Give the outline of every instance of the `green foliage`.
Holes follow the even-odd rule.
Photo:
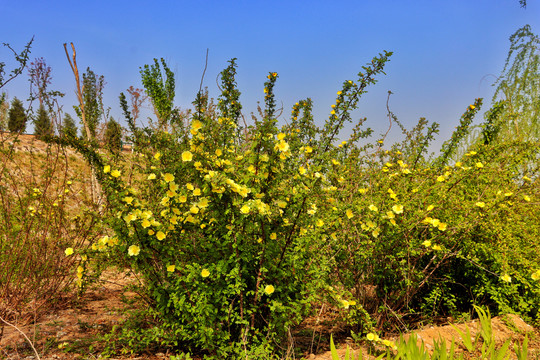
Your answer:
[[[321,228],[320,219],[310,214],[315,199],[331,185],[324,174],[332,167],[328,154],[343,152],[344,148],[336,147],[331,143],[366,87],[381,72],[389,54],[375,58],[360,76],[359,83],[345,82],[341,95],[340,116],[331,118],[323,131],[315,131],[309,114],[310,102],[301,102],[305,117],[279,128],[272,114],[273,83],[278,75],[272,72],[266,85],[267,109],[263,118],[244,131],[239,131],[238,120],[241,107],[235,80],[236,68],[234,59],[222,73],[221,95],[216,113],[208,112],[209,100],[202,92],[197,95],[190,132],[168,132],[146,129],[141,135],[148,146],[139,149],[135,180],[131,185],[116,164],[104,164],[97,154],[75,144],[100,171],[98,176],[110,206],[108,222],[114,233],[99,240],[93,247],[97,253],[110,253],[109,259],[129,266],[144,278],[143,289],[151,307],[162,324],[150,333],[155,341],[194,350],[199,349],[219,358],[251,355],[270,351],[276,342],[284,341],[289,328],[302,320],[314,300],[319,299],[328,287],[323,281],[329,269],[323,251],[325,238],[312,236],[315,228]]]
[[[10,132],[17,133],[22,133],[26,131],[27,116],[23,104],[19,99],[15,97],[12,102],[8,114],[8,128]]]
[[[495,105],[500,100],[504,100],[504,106],[497,115],[496,120],[491,120],[498,129],[497,137],[498,141],[510,141],[514,140],[527,141],[538,141],[540,137],[540,123],[538,119],[540,112],[540,38],[532,32],[530,26],[526,25],[515,32],[510,38],[510,49],[502,72],[495,84],[496,88],[492,101]]]
[[[103,90],[105,83],[104,76],[98,76],[88,67],[86,71],[83,75],[83,99],[86,122],[87,122],[92,138],[96,138],[96,130],[103,112],[102,102]],[[74,105],[74,110],[79,118],[82,119],[81,109]],[[83,139],[87,139],[86,131],[82,128],[81,130]]]
[[[15,59],[19,66],[11,71],[6,80],[6,76],[5,63],[0,61],[0,88],[1,88],[22,73],[28,61],[31,47],[34,38],[32,38],[25,46],[23,50],[18,54],[10,45],[6,43],[2,43],[2,45],[8,48],[12,52]]]
[[[361,144],[373,131],[363,128],[364,118],[357,123],[349,140],[339,142],[339,133],[368,86],[375,83],[391,53],[386,52],[377,57],[358,74],[358,79],[345,81],[336,98],[329,117],[321,129],[314,125],[311,99],[299,100],[292,108],[290,122],[279,127],[275,114],[274,88],[278,75],[270,71],[264,86],[265,108],[251,126],[240,126],[241,104],[236,82],[235,58],[221,74],[221,93],[216,106],[203,90],[197,94],[187,130],[177,121],[168,132],[163,121],[158,128],[137,128],[124,95],[119,98],[136,145],[133,162],[125,165],[118,156],[109,161],[76,139],[62,140],[76,147],[96,169],[108,206],[107,223],[111,231],[91,246],[94,260],[125,266],[142,276],[141,289],[152,319],[142,331],[121,328],[112,338],[122,339],[122,343],[167,346],[205,353],[208,358],[248,357],[276,351],[274,344],[285,342],[287,331],[307,316],[314,301],[330,301],[359,337],[375,327],[385,330],[406,329],[410,323],[469,312],[476,303],[487,306],[492,312],[515,312],[531,319],[540,319],[539,255],[540,215],[539,167],[529,166],[539,156],[540,144],[532,142],[492,142],[498,131],[494,120],[485,126],[484,141],[460,156],[457,145],[469,134],[471,121],[482,104],[481,98],[468,107],[452,137],[443,145],[440,156],[431,161],[426,152],[439,127],[422,119],[408,132],[393,114],[388,114],[401,127],[406,139],[384,151],[382,138],[373,144]],[[157,63],[140,71],[143,77],[159,76],[153,86],[164,88]],[[173,110],[171,98],[158,91],[154,95]],[[494,107],[492,119],[500,110]]]
[[[104,137],[105,142],[105,146],[112,152],[118,154],[122,149],[122,128],[118,122],[117,122],[111,117],[109,121],[107,122]]]
[[[62,136],[73,137],[77,137],[77,127],[75,121],[69,113],[66,113],[63,118],[62,125],[59,131],[59,135]]]
[[[53,126],[47,111],[43,105],[40,105],[38,111],[37,116],[34,121],[34,135],[39,139],[43,139],[46,137],[53,135]]]
[[[140,70],[143,85],[154,107],[154,111],[158,119],[158,127],[162,130],[166,128],[168,124],[174,124],[178,119],[177,112],[174,108],[175,84],[174,74],[169,68],[163,58],[161,60],[161,66],[163,67],[164,77],[160,68],[160,64],[156,58],[153,65],[145,65]]]
[[[336,162],[333,173],[336,179],[336,188],[332,196],[325,196],[316,208],[324,214],[325,229],[312,235],[327,237],[328,251],[336,262],[335,282],[351,290],[353,299],[377,319],[378,325],[395,326],[403,330],[407,322],[435,316],[465,312],[475,303],[488,305],[497,311],[518,312],[533,319],[538,319],[539,286],[533,275],[539,262],[536,238],[540,232],[539,204],[531,200],[538,198],[537,170],[524,176],[519,170],[521,165],[538,156],[540,145],[513,143],[499,146],[481,146],[477,152],[472,151],[452,167],[447,166],[439,170],[439,166],[413,168],[402,160],[411,156],[400,152],[381,151],[380,160],[369,162],[369,153],[365,158],[351,157]]]

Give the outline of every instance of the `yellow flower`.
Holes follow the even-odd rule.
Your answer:
[[[192,122],[191,127],[194,131],[197,131],[202,128],[202,123],[198,120],[196,120]]]
[[[474,110],[475,108],[475,106],[473,105],[471,105],[469,106],[471,110]]]
[[[438,224],[438,229],[441,231],[445,231],[447,229],[447,225],[446,223],[442,223],[442,222]]]
[[[345,309],[348,309],[350,304],[349,301],[345,300],[341,300],[342,304]]]
[[[283,140],[284,139],[286,135],[284,133],[280,133],[277,135],[277,139],[279,140]]]
[[[346,211],[346,215],[348,219],[351,219],[354,215],[351,209],[347,209]]]
[[[531,275],[532,280],[536,280],[540,279],[540,270],[537,270],[536,272]]]
[[[324,221],[320,219],[318,219],[316,223],[317,228],[318,227],[322,227],[324,225]]]
[[[190,183],[188,183],[185,185],[187,189],[192,191],[194,190],[194,186]]]
[[[172,265],[168,265],[167,267],[167,271],[170,272],[174,272],[175,270],[175,266],[174,264]]]
[[[272,240],[276,240],[277,238],[277,234],[275,233],[271,233],[270,235],[270,239]]]
[[[114,170],[111,172],[111,176],[116,177],[114,178],[118,178],[121,174],[122,173],[118,170]]]
[[[372,205],[369,205],[368,209],[374,212],[377,212],[378,210],[378,209],[375,205],[371,204]]]
[[[169,173],[167,173],[163,175],[164,180],[168,183],[174,181],[175,178],[173,174]]]
[[[276,145],[276,146],[279,151],[284,152],[288,151],[289,147],[289,144],[286,142],[282,140]]]
[[[201,195],[201,191],[200,188],[195,188],[193,191],[193,195],[195,196],[199,196]]]
[[[161,156],[161,154],[162,153],[158,152],[154,155],[154,159],[158,160]]]
[[[531,200],[531,198],[527,195],[523,195],[523,199],[528,202],[532,201]]]
[[[133,200],[134,200],[133,197],[125,197],[123,200],[124,202],[128,204],[132,204]]]
[[[299,172],[302,176],[303,175],[306,173],[306,169],[302,166],[300,166],[299,168]]]
[[[374,341],[377,335],[376,335],[372,333],[368,333],[366,336],[367,340],[370,341]]]
[[[275,290],[274,286],[270,285],[267,285],[264,290],[267,295],[271,295]]]
[[[403,205],[395,205],[392,207],[392,211],[396,214],[400,214],[403,213]]]
[[[282,200],[279,200],[275,203],[279,206],[277,207],[284,208],[287,206],[287,202]]]
[[[442,250],[441,246],[437,245],[433,245],[432,248],[433,250],[438,251]]]
[[[480,201],[481,202],[476,202],[475,205],[481,208],[484,208],[485,207],[485,203]]]
[[[152,173],[148,175],[147,179],[150,180],[156,179],[156,174]]]
[[[205,269],[204,268],[201,272],[201,276],[204,278],[208,277],[210,274],[209,270]]]
[[[103,171],[105,173],[109,173],[111,169],[110,165],[105,165]]]
[[[431,242],[430,240],[426,240],[421,244],[426,247],[430,247],[431,246]]]
[[[74,252],[73,248],[69,247],[70,248],[65,249],[65,255],[68,256],[72,255]]]
[[[484,166],[481,162],[477,162],[476,165],[477,168],[483,168]]]
[[[166,235],[162,231],[158,231],[156,234],[156,238],[161,241],[161,240],[165,239]]]
[[[510,283],[512,279],[511,278],[508,274],[505,274],[501,276],[501,280],[504,282]]]
[[[136,245],[131,245],[128,249],[128,255],[131,256],[137,256],[140,252],[140,248]]]
[[[147,228],[151,226],[151,224],[149,220],[148,219],[144,219],[141,224],[143,228]]]
[[[193,155],[190,151],[184,151],[182,154],[182,159],[185,163],[186,162],[192,161]]]
[[[430,211],[434,209],[434,206],[433,205],[429,205],[427,208],[427,211]]]
[[[247,205],[243,205],[240,210],[240,212],[244,214],[248,214],[250,211],[250,207],[246,204]]]
[[[442,176],[438,176],[437,179],[438,182],[443,182],[445,181],[445,177],[441,175]]]

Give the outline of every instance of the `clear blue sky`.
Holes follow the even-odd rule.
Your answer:
[[[64,109],[73,115],[75,83],[64,52],[63,43],[74,42],[81,72],[88,66],[106,79],[105,104],[111,107],[113,117],[122,120],[117,96],[131,85],[141,88],[139,67],[163,56],[175,72],[177,84],[176,106],[189,107],[199,87],[207,47],[210,51],[205,83],[213,97],[217,97],[216,77],[230,58],[238,58],[238,81],[246,117],[263,98],[263,84],[268,71],[279,72],[279,78],[275,90],[278,102],[282,102],[287,116],[295,100],[311,97],[315,103],[314,109],[320,125],[328,115],[336,93],[344,80],[355,79],[362,66],[383,50],[395,52],[386,68],[386,73],[361,101],[354,118],[368,116],[368,125],[383,133],[388,122],[385,107],[387,92],[392,90],[391,109],[409,128],[422,116],[440,123],[443,141],[448,137],[466,108],[476,97],[484,97],[488,108],[493,92],[492,83],[502,70],[509,46],[508,37],[523,25],[530,24],[534,33],[540,33],[540,3],[536,0],[529,0],[526,10],[520,7],[518,0],[441,0],[267,1],[143,1],[135,0],[83,1],[1,0],[0,40],[20,49],[35,35],[31,58],[43,57],[52,68],[52,89],[65,92]],[[10,99],[16,96],[23,99],[28,98],[28,83],[26,74],[5,87]],[[6,48],[0,46],[0,60],[13,64]],[[394,136],[400,133],[394,128]]]

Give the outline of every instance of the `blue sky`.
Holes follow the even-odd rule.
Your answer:
[[[176,75],[177,92],[175,103],[182,108],[189,107],[199,87],[207,48],[210,54],[204,84],[215,98],[218,94],[215,78],[233,56],[238,59],[238,82],[246,117],[263,98],[263,84],[269,71],[278,72],[279,78],[275,89],[278,104],[283,103],[286,116],[295,101],[311,96],[315,103],[314,110],[319,124],[323,124],[343,80],[355,79],[362,66],[383,50],[395,52],[386,68],[386,75],[363,97],[353,118],[368,117],[368,124],[379,133],[386,131],[386,97],[389,90],[393,92],[390,102],[391,109],[406,126],[412,127],[421,116],[441,124],[441,141],[449,137],[467,106],[479,97],[485,98],[484,110],[488,109],[494,89],[491,85],[502,70],[509,46],[508,36],[527,23],[537,35],[540,31],[540,3],[530,0],[526,9],[520,7],[518,0],[440,0],[270,1],[110,1],[24,1],[0,0],[2,19],[0,23],[0,40],[20,49],[35,35],[31,58],[43,57],[52,68],[52,89],[65,92],[64,110],[73,114],[75,83],[62,45],[73,41],[77,50],[77,59],[81,72],[88,66],[106,79],[104,104],[111,107],[113,117],[122,120],[117,96],[130,86],[141,87],[139,68],[155,59],[164,57]],[[10,97],[27,98],[29,89],[26,74],[3,88]],[[8,50],[0,46],[0,60],[12,64]],[[394,126],[392,136],[400,135]]]

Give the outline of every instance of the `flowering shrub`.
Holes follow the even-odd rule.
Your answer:
[[[95,168],[108,203],[110,233],[91,246],[96,258],[129,267],[143,278],[142,291],[156,324],[148,329],[136,328],[135,341],[128,342],[131,349],[153,342],[206,352],[209,357],[253,356],[278,349],[291,327],[301,321],[314,301],[329,297],[365,335],[378,320],[378,326],[409,323],[422,318],[466,312],[477,303],[538,318],[539,299],[538,245],[533,241],[539,234],[538,169],[530,166],[538,156],[538,144],[513,143],[477,146],[456,163],[449,163],[481,104],[480,98],[467,109],[456,132],[443,147],[440,157],[432,160],[425,157],[427,147],[437,131],[436,123],[428,127],[424,119],[406,135],[406,141],[383,151],[383,139],[361,147],[360,140],[372,134],[358,123],[348,141],[339,142],[338,135],[367,86],[374,83],[391,53],[383,53],[362,70],[357,81],[345,81],[322,129],[314,125],[310,98],[294,104],[289,123],[278,127],[273,89],[279,74],[270,72],[264,85],[264,110],[252,126],[241,126],[240,93],[235,84],[235,59],[221,74],[221,96],[215,105],[205,92],[198,92],[189,121],[163,116],[159,129],[136,129],[125,104],[124,110],[134,137],[135,153],[124,164],[104,159],[77,140],[66,140],[79,149]]]
[[[164,323],[151,331],[155,340],[172,345],[204,350],[219,357],[256,351],[258,347],[275,347],[275,341],[283,340],[291,326],[300,322],[314,300],[318,298],[327,272],[325,254],[320,251],[324,244],[311,234],[324,226],[323,215],[317,211],[316,197],[329,191],[331,185],[326,175],[333,167],[330,155],[345,150],[333,145],[334,140],[367,85],[375,82],[374,77],[381,72],[390,53],[385,53],[366,66],[357,83],[346,81],[329,118],[322,130],[318,130],[312,121],[310,100],[299,101],[293,108],[291,122],[279,128],[276,121],[273,87],[278,75],[270,72],[264,85],[265,101],[264,117],[248,128],[239,125],[241,106],[235,80],[236,67],[234,59],[222,73],[222,94],[215,109],[204,93],[199,93],[194,103],[195,109],[188,125],[171,123],[171,132],[147,129],[135,132],[137,148],[131,170],[106,161],[79,142],[72,142],[98,170],[98,176],[109,204],[109,224],[113,232],[93,244],[93,251],[107,255],[103,259],[129,266],[144,278],[144,291],[153,312]]]

